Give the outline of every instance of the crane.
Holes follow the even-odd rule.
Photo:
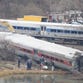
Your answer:
[[[5,21],[0,21],[0,25],[6,27],[7,27],[10,32],[15,32],[14,27],[7,22]]]

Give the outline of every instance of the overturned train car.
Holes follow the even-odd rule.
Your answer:
[[[58,44],[52,43],[45,41],[41,40],[25,35],[15,34],[11,34],[13,35],[9,35],[5,37],[5,40],[10,42],[9,43],[15,47],[15,51],[17,54],[26,55],[30,58],[34,59],[35,60],[41,60],[39,59],[43,56],[45,60],[49,63],[54,62],[54,65],[60,68],[65,69],[71,71],[75,70],[81,72],[83,72],[83,52],[77,49],[72,48],[63,46]]]

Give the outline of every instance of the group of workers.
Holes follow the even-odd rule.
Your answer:
[[[48,64],[46,60],[45,61],[44,57],[41,57],[39,63],[40,61],[39,66],[40,64],[40,69],[43,69],[48,70]],[[28,70],[32,69],[32,59],[27,59],[26,62],[26,69]],[[18,58],[18,68],[20,68],[21,62],[21,58],[19,56]],[[53,71],[55,69],[54,64],[54,62],[51,62],[51,70]]]
[[[30,59],[29,58],[26,62],[26,67],[27,71],[29,69],[31,69],[32,65],[32,60]],[[22,58],[18,57],[18,68],[22,67],[21,66],[21,59]]]

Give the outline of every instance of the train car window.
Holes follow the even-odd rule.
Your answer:
[[[54,60],[54,57],[51,57],[51,60]]]
[[[24,30],[29,30],[29,27],[24,27]]]
[[[78,34],[83,34],[83,31],[78,31]]]
[[[46,59],[46,55],[42,55],[45,57]]]
[[[64,31],[62,30],[57,29],[57,32],[62,33]]]
[[[47,58],[51,58],[50,57],[46,55],[45,57]]]
[[[48,58],[50,57],[44,54],[42,54],[43,57]]]
[[[63,63],[65,61],[61,60],[59,61]]]
[[[17,29],[23,29],[23,27],[18,26]]]
[[[72,34],[77,34],[77,31],[71,31]]]
[[[46,58],[51,58],[48,56],[46,56]]]
[[[40,28],[36,28],[36,31],[40,31]]]
[[[64,33],[70,33],[70,30],[64,30]]]
[[[55,61],[59,61],[59,59],[55,58]]]
[[[56,29],[50,29],[51,32],[56,32]]]
[[[31,50],[25,49],[24,50],[24,51],[31,54],[33,52]]]
[[[18,27],[14,26],[13,25],[14,29],[18,29],[16,28]]]
[[[31,26],[30,30],[34,30],[33,31],[37,29],[32,27]]]
[[[25,48],[25,52],[31,53],[31,51],[26,49]]]
[[[51,29],[46,29],[47,32],[51,32]]]
[[[48,56],[46,55],[43,56],[46,58],[48,58]]]

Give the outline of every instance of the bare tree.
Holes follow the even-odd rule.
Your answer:
[[[11,44],[10,46],[9,42],[5,41],[0,41],[0,59],[3,60],[7,60],[14,61],[16,58],[15,49]]]
[[[61,11],[59,12],[72,9],[83,10],[83,0],[0,0],[0,17],[3,18],[13,18],[22,17],[26,14],[29,15],[27,14],[31,14],[34,15],[32,14],[39,15],[46,15],[47,12],[54,12]]]

